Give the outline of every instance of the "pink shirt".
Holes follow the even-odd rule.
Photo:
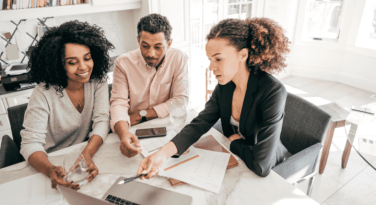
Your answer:
[[[130,120],[129,113],[139,112],[141,110],[154,109],[160,119],[169,115],[170,107],[170,102],[174,99],[181,99],[188,103],[188,56],[178,49],[170,48],[167,52],[163,61],[157,70],[153,67],[148,66],[141,53],[140,49],[134,50],[120,56],[116,59],[113,75],[113,85],[110,102],[111,128],[115,133],[114,127],[117,122],[122,121],[126,121],[130,124]]]

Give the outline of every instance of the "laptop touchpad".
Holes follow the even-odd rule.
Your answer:
[[[139,204],[156,205],[163,205],[167,198],[171,192],[163,189],[150,186],[146,184],[140,183],[138,183],[133,189],[129,196],[125,199]]]

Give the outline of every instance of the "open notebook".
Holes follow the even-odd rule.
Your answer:
[[[212,135],[208,135],[208,136],[201,137],[193,146],[197,148],[198,148],[211,151],[215,151],[220,152],[229,153]],[[235,157],[231,154],[227,167],[227,169],[238,166],[239,164]],[[185,184],[184,182],[171,178],[168,179],[172,186],[175,186]]]

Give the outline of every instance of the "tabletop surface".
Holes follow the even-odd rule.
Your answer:
[[[166,178],[158,176],[141,182],[158,187],[189,195],[193,197],[192,205],[219,204],[312,204],[318,204],[299,189],[293,186],[273,171],[267,177],[263,178],[258,176],[248,169],[244,162],[234,155],[239,162],[239,166],[227,170],[219,193],[217,194],[210,192],[188,184],[172,187]],[[92,182],[85,185],[78,191],[94,197],[101,198],[119,176],[129,177],[134,176],[143,157],[140,154],[132,158],[128,158],[121,154],[119,147],[120,142],[116,134],[112,133],[107,138],[96,154],[94,155],[93,160],[99,170],[99,174]],[[6,168],[0,169],[0,185],[18,179],[35,174],[39,172],[25,162],[23,162]],[[84,142],[49,154],[48,155],[50,161],[54,164],[59,163],[62,159],[68,155],[73,155],[78,156],[88,142]],[[134,128],[157,127],[165,126],[169,130],[180,131],[182,127],[176,127],[171,124],[169,119],[158,119],[132,127]],[[211,134],[225,147],[229,150],[230,141],[224,136],[216,130],[212,128],[205,136]],[[192,114],[188,113],[188,119],[193,119]],[[68,204],[64,200],[62,204]],[[22,197],[22,194],[17,195]]]
[[[321,105],[319,107],[331,115],[332,117],[331,121],[334,122],[339,122],[345,120],[346,120],[347,116],[349,115],[350,111],[345,108],[341,106],[336,103],[331,103],[327,104]]]
[[[363,159],[370,164],[375,160],[376,154],[376,114],[370,114],[357,111],[352,111],[348,116],[345,123],[345,129],[347,136],[348,140],[352,145],[359,155],[360,154]],[[376,103],[371,103],[366,106],[371,109],[376,110]]]

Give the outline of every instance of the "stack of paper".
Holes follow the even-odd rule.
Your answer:
[[[140,139],[139,141],[141,145],[142,152],[140,153],[145,157],[146,157],[156,152],[162,147],[169,142],[172,138],[176,136],[177,133],[176,132],[172,130],[173,131],[168,131],[166,136],[162,137],[157,137],[145,139]]]
[[[190,152],[198,153],[199,157],[198,158],[187,162],[167,171],[162,170],[167,166],[165,164],[159,173],[160,176],[170,177],[201,188],[215,193],[219,193],[221,185],[223,181],[230,155],[229,153],[216,152],[190,147]]]
[[[173,178],[198,187],[211,191],[215,193],[219,193],[230,156],[230,153],[217,152],[200,149],[190,146],[189,152],[177,158],[171,158],[167,160],[161,168],[159,175],[164,177]],[[166,136],[162,137],[140,140],[142,150],[141,154],[146,157],[158,151],[163,146],[169,142],[177,133],[174,131],[168,131]],[[167,170],[165,169],[172,167],[174,167]]]

